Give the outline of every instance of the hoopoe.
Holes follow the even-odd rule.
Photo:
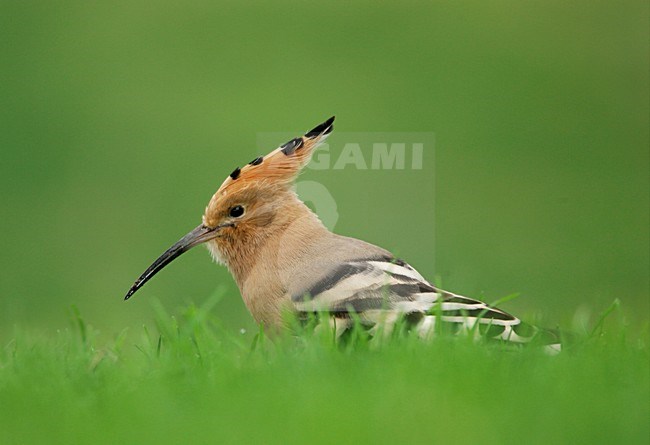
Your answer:
[[[371,329],[384,325],[390,327],[395,320],[405,318],[421,336],[431,333],[437,322],[466,331],[478,331],[487,337],[521,343],[527,342],[542,331],[522,322],[515,316],[479,301],[436,288],[407,263],[381,248],[363,241],[330,232],[296,194],[293,185],[295,179],[309,161],[315,149],[333,130],[334,116],[300,137],[292,139],[263,157],[258,157],[242,168],[236,168],[226,179],[208,203],[200,225],[183,237],[160,256],[135,282],[126,295],[127,300],[152,277],[181,254],[200,244],[206,244],[215,261],[227,267],[237,284],[246,306],[256,321],[272,328],[282,328],[286,321],[285,312],[289,311],[303,317],[310,314],[327,314],[338,336],[357,321]]]

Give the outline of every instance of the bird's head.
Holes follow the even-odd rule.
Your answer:
[[[289,222],[292,217],[291,203],[299,202],[296,198],[293,189],[294,180],[302,169],[309,161],[315,149],[333,130],[334,117],[332,117],[300,137],[294,138],[266,155],[255,159],[243,167],[237,168],[230,174],[212,197],[205,210],[202,223],[187,234],[162,254],[136,281],[127,293],[125,299],[129,298],[152,277],[180,255],[197,245],[206,243],[214,258],[219,262],[226,263],[244,247],[254,245],[277,228]]]

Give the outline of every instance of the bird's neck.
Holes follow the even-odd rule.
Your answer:
[[[219,249],[224,261],[238,285],[242,290],[247,279],[252,274],[268,277],[269,286],[274,286],[277,273],[294,260],[292,257],[308,248],[311,244],[324,237],[332,235],[313,212],[298,198],[287,200],[275,213],[273,219],[267,226],[246,232],[241,232],[224,244]]]

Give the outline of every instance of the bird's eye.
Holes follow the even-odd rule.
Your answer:
[[[232,217],[236,218],[242,216],[244,213],[244,208],[240,205],[236,205],[230,209],[229,214]]]

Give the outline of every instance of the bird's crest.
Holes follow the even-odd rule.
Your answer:
[[[334,116],[317,126],[302,136],[291,139],[265,156],[256,158],[243,167],[237,167],[226,179],[217,191],[216,196],[235,193],[252,185],[287,186],[291,185],[300,171],[309,161],[316,147],[323,142],[333,129]]]

